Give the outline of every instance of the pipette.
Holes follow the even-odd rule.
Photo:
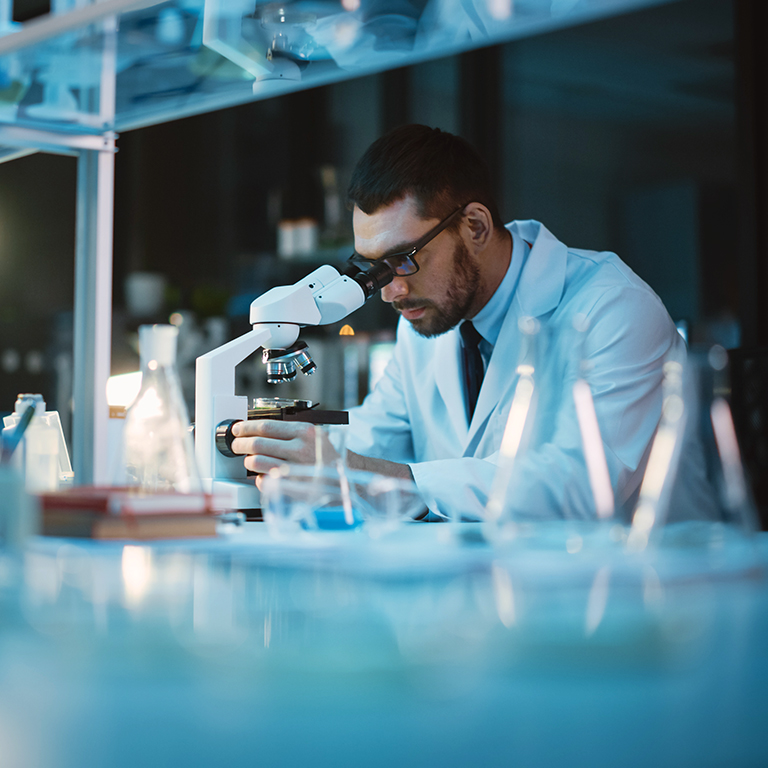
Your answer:
[[[0,463],[5,463],[9,462],[24,434],[35,413],[35,404],[31,400],[30,402],[10,436],[2,439],[2,449],[0,453]]]

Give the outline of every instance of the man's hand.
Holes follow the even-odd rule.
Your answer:
[[[232,450],[236,453],[245,455],[244,464],[247,469],[261,475],[285,463],[314,464],[317,460],[317,451],[321,452],[320,461],[327,465],[340,457],[331,444],[325,431],[316,429],[315,425],[306,423],[264,419],[237,422],[231,430],[235,438],[232,443]],[[351,451],[346,451],[347,465],[353,469],[359,469],[399,478],[414,479],[408,464],[400,464],[382,459],[376,459],[362,456]]]
[[[315,425],[302,422],[292,422],[264,419],[237,422],[231,430],[235,438],[232,443],[232,450],[236,453],[246,455],[244,462],[246,469],[261,474],[267,473],[271,469],[285,463],[316,464],[318,451],[321,452],[320,461],[325,464],[331,463],[339,457],[329,440],[327,434],[320,430],[316,430]]]

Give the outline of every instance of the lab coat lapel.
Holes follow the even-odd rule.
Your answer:
[[[510,228],[515,229],[523,239],[533,245],[523,266],[517,288],[499,334],[480,392],[475,413],[469,429],[467,445],[472,446],[476,441],[478,430],[485,429],[487,421],[497,404],[505,399],[505,394],[514,385],[520,352],[520,340],[519,321],[521,317],[535,317],[541,321],[558,306],[563,293],[567,262],[567,248],[542,225],[534,221],[513,222]]]
[[[438,366],[435,375],[437,386],[441,396],[446,405],[453,428],[457,435],[466,435],[468,428],[463,390],[463,373],[461,363],[461,353],[460,336],[457,328],[443,334],[437,338],[433,365]]]
[[[510,229],[517,232],[522,239],[533,244],[523,268],[515,295],[524,316],[540,318],[555,309],[559,303],[563,293],[565,283],[567,260],[567,247],[550,233],[541,223],[533,221],[513,222]]]

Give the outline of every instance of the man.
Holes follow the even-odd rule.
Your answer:
[[[536,390],[534,428],[526,434],[527,450],[518,457],[505,505],[521,516],[587,518],[595,513],[573,401],[572,384],[585,375],[591,387],[617,506],[627,506],[636,497],[661,408],[662,363],[671,355],[679,355],[684,345],[659,298],[614,254],[569,249],[537,222],[525,221],[503,225],[493,199],[487,167],[463,139],[422,125],[400,127],[373,143],[356,167],[350,185],[357,264],[384,258],[397,274],[381,294],[400,314],[395,351],[382,379],[360,408],[351,410],[347,444],[349,466],[401,477],[412,477],[433,513],[482,519],[499,460],[499,449],[517,384],[519,362],[528,364]],[[313,427],[288,422],[256,421],[237,424],[233,448],[247,455],[246,467],[261,474],[285,461],[307,463],[314,460]],[[478,372],[471,360],[477,331],[482,365]],[[483,380],[475,403],[469,391],[478,377]],[[525,335],[523,326],[540,332]]]

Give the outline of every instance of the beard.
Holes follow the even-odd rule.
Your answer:
[[[424,307],[426,311],[422,317],[410,321],[415,331],[421,335],[428,338],[440,335],[450,330],[466,317],[474,301],[480,282],[480,269],[472,259],[463,241],[459,240],[455,246],[452,259],[452,270],[445,300],[441,302],[421,299],[405,299],[392,305],[397,311]]]

